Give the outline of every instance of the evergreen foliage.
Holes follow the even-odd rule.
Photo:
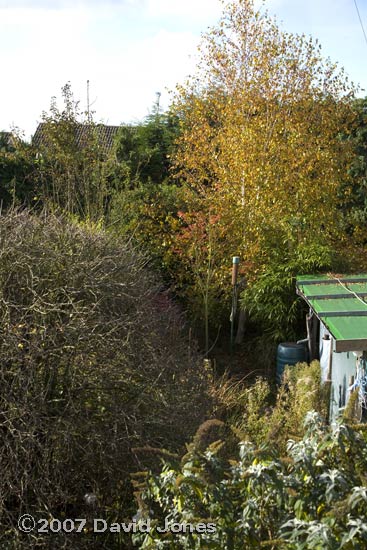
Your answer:
[[[363,548],[367,542],[367,476],[367,442],[363,433],[340,422],[327,427],[318,413],[309,410],[312,401],[317,402],[315,394],[308,395],[308,389],[313,380],[288,374],[286,394],[282,389],[272,414],[264,420],[250,401],[255,390],[257,406],[267,398],[267,393],[256,393],[256,387],[248,391],[247,400],[249,410],[245,409],[249,431],[245,434],[232,426],[232,436],[228,426],[207,423],[200,428],[181,461],[165,460],[160,473],[150,473],[143,482],[137,483],[139,505],[142,517],[150,519],[150,533],[135,536],[140,548],[207,548],[233,550],[244,548],[301,549],[320,548],[342,549]],[[209,530],[204,527],[198,532],[194,527],[200,524],[215,526]],[[185,532],[177,530],[177,524],[187,524]],[[297,373],[305,372],[308,367],[300,366]],[[237,449],[228,442],[237,440]],[[210,427],[212,434],[211,441],[207,436]],[[302,418],[305,411],[309,409],[303,423]],[[162,525],[170,527],[162,533]],[[278,430],[282,423],[284,432]]]

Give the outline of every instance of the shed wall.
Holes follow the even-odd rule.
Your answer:
[[[323,323],[321,321],[320,326],[320,358],[321,378],[322,382],[326,381],[328,376],[330,349],[330,345],[332,345],[332,378],[330,408],[330,419],[334,420],[340,415],[347,402],[349,397],[348,390],[350,377],[355,376],[357,356],[352,352],[345,352],[337,353],[335,350],[335,341]],[[329,340],[324,339],[324,335],[329,335]]]

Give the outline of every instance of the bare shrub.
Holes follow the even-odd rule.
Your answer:
[[[183,322],[173,307],[157,307],[158,280],[147,269],[147,259],[130,246],[96,229],[80,226],[55,216],[33,216],[28,212],[12,212],[0,218],[0,489],[1,548],[11,548],[48,547],[47,537],[17,536],[16,519],[25,512],[44,517],[83,517],[84,493],[93,492],[101,512],[119,515],[119,521],[132,514],[130,473],[145,466],[142,458],[132,451],[133,447],[146,446],[177,451],[205,418],[210,400],[206,395],[207,377],[197,357],[193,357],[183,335]],[[75,544],[72,536],[58,539],[51,548],[83,548],[84,541],[88,548],[119,548],[115,534],[114,541],[87,539],[79,536]]]

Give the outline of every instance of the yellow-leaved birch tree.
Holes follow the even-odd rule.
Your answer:
[[[314,38],[284,32],[264,8],[256,9],[254,0],[237,0],[225,5],[220,23],[204,35],[199,51],[197,73],[175,91],[174,107],[180,118],[182,131],[174,161],[177,177],[186,182],[189,190],[188,205],[192,208],[218,215],[225,234],[222,244],[222,265],[218,267],[217,285],[228,284],[228,263],[232,254],[240,255],[250,280],[255,280],[265,270],[276,254],[288,257],[313,243],[334,246],[340,236],[340,223],[338,205],[340,184],[346,177],[350,154],[348,140],[340,138],[341,133],[349,134],[352,122],[351,102],[356,90],[342,70],[322,56],[321,47]]]

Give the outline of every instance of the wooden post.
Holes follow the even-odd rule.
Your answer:
[[[317,318],[310,309],[310,313],[306,315],[306,325],[308,342],[309,358],[310,364],[314,359],[318,358],[318,354],[316,345],[317,329]]]
[[[239,256],[234,256],[232,260],[232,307],[230,319],[231,323],[230,344],[230,353],[232,357],[233,352],[234,336],[234,327],[236,311],[237,301],[237,288],[238,268],[240,260]]]

